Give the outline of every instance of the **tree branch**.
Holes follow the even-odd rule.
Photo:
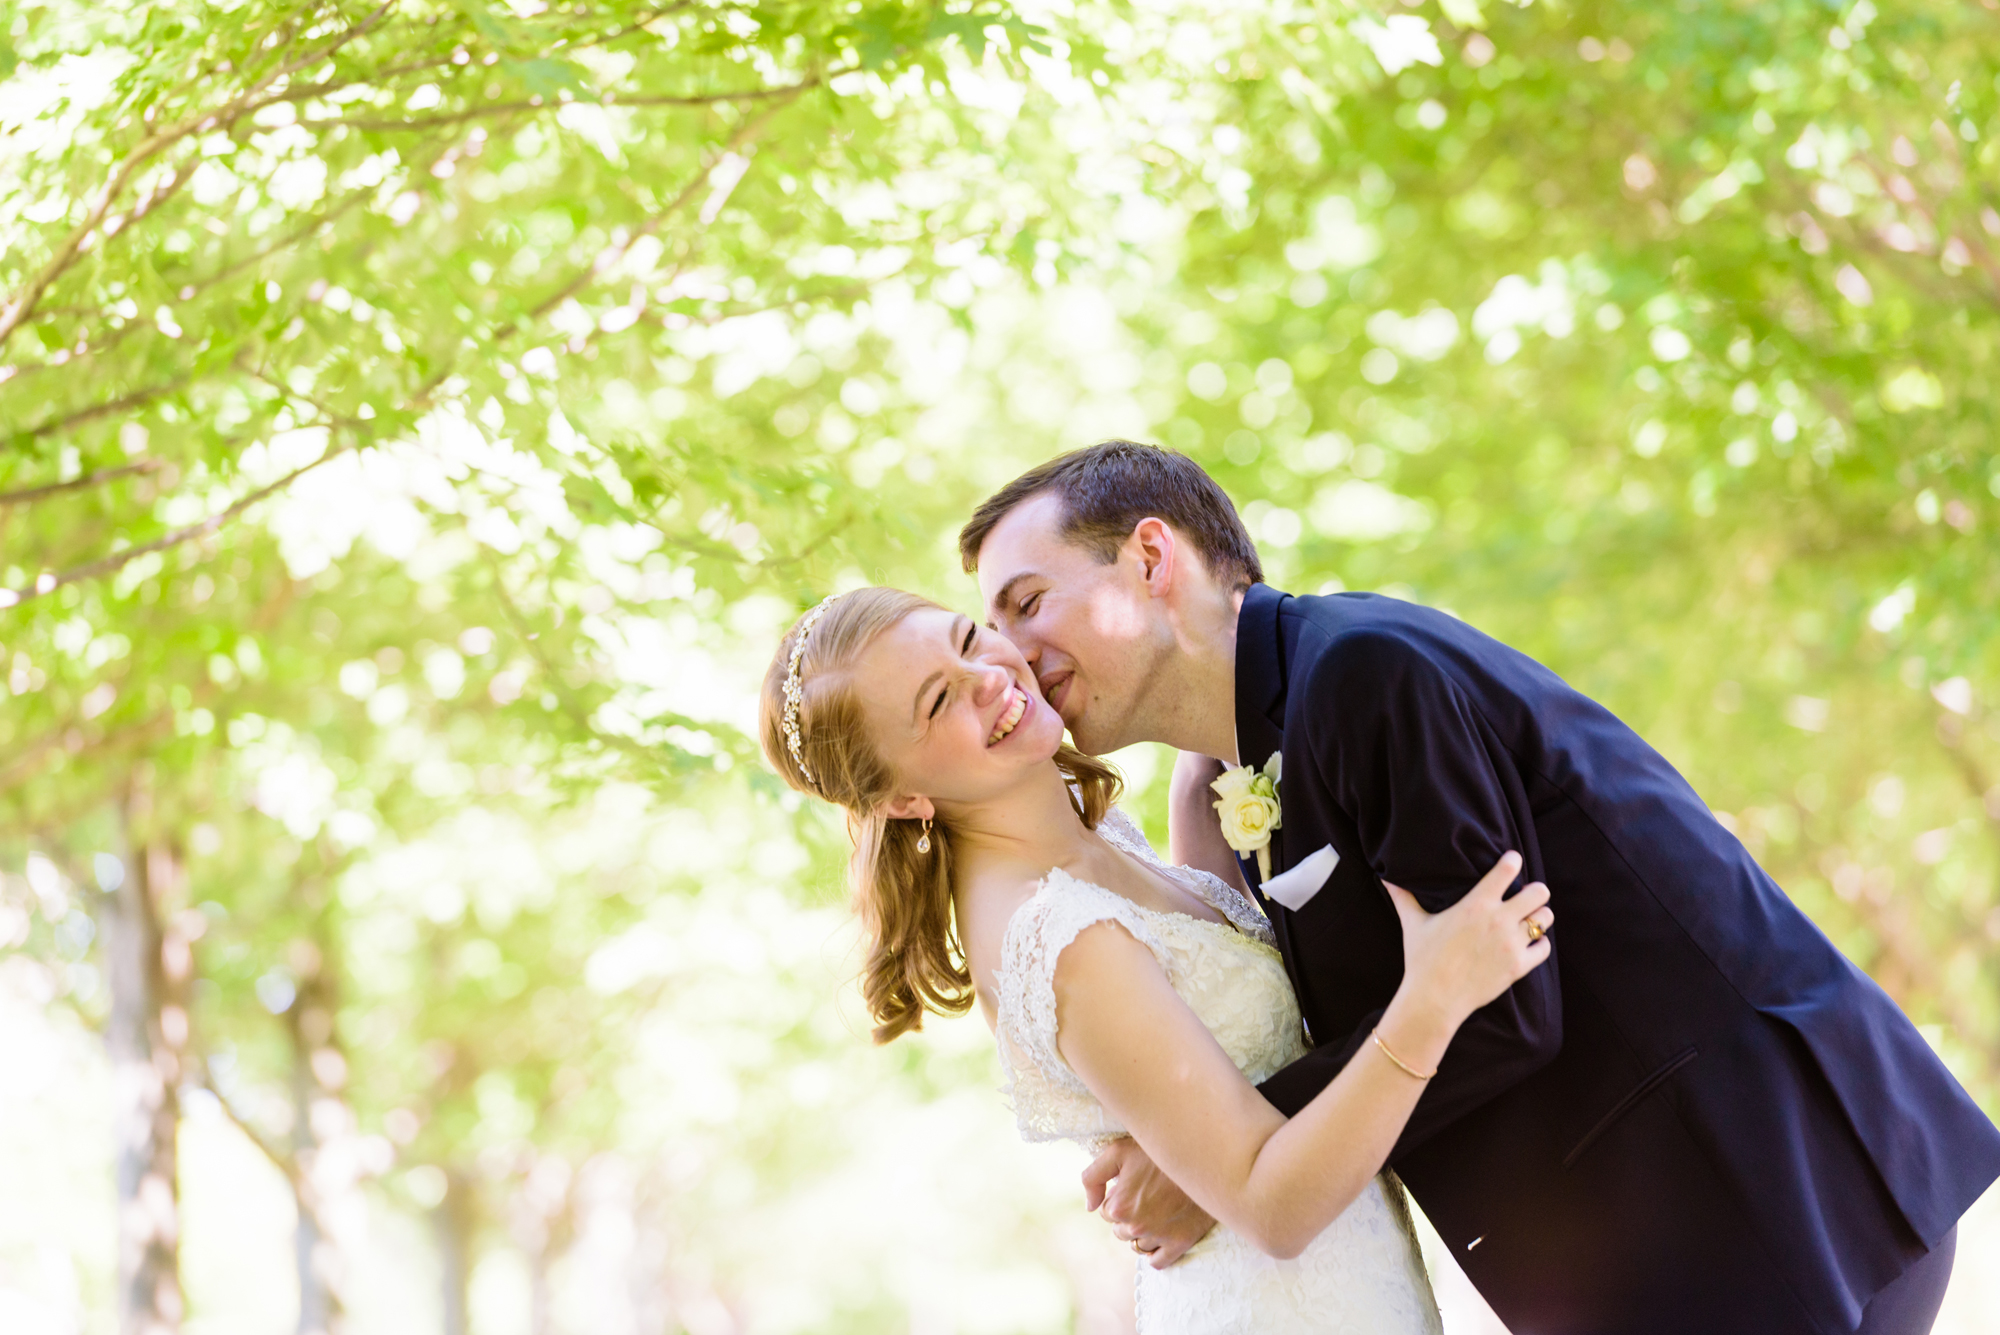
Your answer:
[[[176,300],[184,303],[211,287],[273,255],[308,238],[372,196],[373,189],[359,189],[350,192],[335,203],[269,245],[175,289]],[[100,342],[81,346],[64,366],[87,356],[96,356],[107,351],[136,331],[155,328],[148,321],[135,318],[123,324]],[[45,307],[39,308],[38,319],[65,316],[103,320],[106,314],[101,308]],[[55,369],[55,361],[13,366],[11,376],[0,367],[0,382],[20,376]]]
[[[1964,730],[1980,721],[1981,714],[1964,720],[1953,714],[1939,714],[1940,727],[1936,731],[1941,745],[1974,798],[1979,800],[1996,836],[2000,836],[2000,807],[1994,804],[1993,795],[2000,794],[2000,787],[1965,745]],[[1957,730],[1947,734],[1944,726],[1948,720]]]
[[[264,65],[283,62],[284,52],[295,40],[301,27],[325,6],[325,0],[300,0],[289,12],[274,16],[263,42],[257,44],[252,50],[262,51],[268,44],[270,54]],[[247,77],[257,77],[253,69],[247,66],[240,72]],[[213,66],[202,72],[211,74],[217,72]]]
[[[115,235],[144,218],[179,191],[193,175],[198,165],[198,160],[190,160],[177,166],[167,179],[155,187],[128,212],[111,217],[105,224],[105,236]]]
[[[97,356],[115,347],[134,332],[143,328],[156,328],[142,319],[134,318],[114,328],[101,342],[91,343],[83,339],[62,359],[0,367],[0,384],[28,375],[50,371],[88,357]],[[39,309],[35,318],[40,321],[65,316],[89,316],[102,319],[105,314],[102,310],[74,308],[51,308],[46,306]]]
[[[788,96],[818,86],[827,76],[814,76],[800,82],[779,87],[692,95],[660,95],[621,97],[604,96],[599,104],[578,100],[567,102],[536,99],[490,103],[453,113],[405,120],[369,120],[340,117],[302,118],[299,123],[308,127],[339,126],[370,132],[399,132],[423,130],[517,112],[558,110],[567,105],[601,105],[609,107],[636,107],[665,106],[692,107],[762,101]]]
[[[12,607],[49,593],[64,586],[112,573],[144,555],[165,550],[212,534],[257,502],[287,487],[303,475],[352,450],[358,442],[352,441],[345,445],[329,448],[319,457],[265,486],[254,491],[222,510],[197,523],[173,530],[150,542],[121,550],[103,558],[57,573],[45,573],[30,586],[12,590],[0,589],[0,609]],[[339,423],[335,426],[348,426],[352,423]]]
[[[16,606],[68,585],[113,573],[141,557],[211,535],[259,501],[283,489],[308,472],[353,449],[358,441],[327,449],[319,458],[256,490],[205,520],[168,532],[151,541],[60,572],[45,572],[28,587],[0,590],[0,609]],[[764,93],[765,107],[736,128],[711,166],[691,178],[670,202],[619,244],[603,249],[592,263],[532,308],[525,319],[538,319],[582,289],[618,261],[640,237],[656,232],[690,204],[704,185],[714,180],[714,166],[755,138],[783,103],[815,85],[818,79]],[[36,437],[123,409],[171,391],[179,382],[157,386],[41,424],[29,433]],[[59,267],[52,264],[29,285],[32,290],[8,309],[8,324],[0,325],[0,344],[16,328],[57,273],[75,257],[73,245]],[[309,63],[309,58],[287,64],[222,111],[198,123],[204,128],[235,119],[256,110],[255,94],[279,78]],[[396,0],[387,0],[367,18],[313,58],[322,58],[375,24]],[[407,410],[421,406],[451,372],[447,362],[403,406]],[[143,156],[151,155],[195,126],[186,124],[148,139]],[[143,157],[137,150],[113,180],[119,190]],[[518,332],[525,320],[502,325],[492,336],[497,343]],[[101,221],[113,189],[94,212],[91,227]],[[354,426],[353,421],[336,421],[335,429]]]
[[[622,39],[633,32],[643,30],[659,20],[690,9],[694,7],[692,0],[677,0],[677,2],[647,12],[643,17],[599,35],[586,42],[580,42],[564,49],[574,50],[579,48],[603,46]],[[740,6],[716,5],[715,10],[732,9],[740,11]],[[564,16],[574,19],[584,17],[580,14]]]
[[[309,65],[321,61],[373,28],[397,1],[386,0],[368,16],[316,50],[273,70],[228,104],[213,112],[189,117],[142,140],[115,169],[82,222],[74,228],[40,269],[0,313],[0,348],[4,346],[15,330],[32,314],[47,289],[73,265],[88,240],[98,232],[109,211],[140,168],[170,146],[201,130],[231,123],[269,103],[256,100],[272,84]]]
[[[308,1199],[309,1185],[302,1169],[291,1156],[282,1152],[265,1137],[234,1104],[215,1082],[205,1052],[196,1054],[196,1083],[212,1095],[231,1124],[250,1141],[285,1178],[292,1188],[300,1208],[312,1213]]]
[[[582,706],[571,696],[566,682],[539,642],[539,635],[531,629],[525,616],[506,587],[504,572],[491,550],[480,544],[479,550],[492,575],[495,593],[504,613],[519,639],[542,670],[551,690],[565,713],[585,736],[637,757],[652,765],[659,764],[658,752],[632,738],[598,729]]]
[[[66,721],[50,730],[0,768],[0,795],[10,792],[37,774],[46,760],[57,751],[65,749],[66,737],[74,723]],[[164,729],[170,729],[174,721],[173,711],[167,708],[139,723],[106,735],[71,754],[82,755],[144,741]]]
[[[426,73],[458,67],[452,57],[447,55],[431,59],[414,61],[370,72],[367,78],[291,87],[275,95],[265,103],[285,101],[305,101],[349,88],[374,84],[406,75]],[[643,29],[662,18],[692,8],[691,3],[679,3],[653,11],[643,19],[585,40],[579,40],[556,48],[563,53],[602,47]],[[335,117],[300,122],[307,124],[354,124]],[[482,65],[468,70],[475,73],[486,68]],[[716,10],[741,7],[717,5]],[[573,14],[560,16],[571,20],[579,16]]]
[[[99,404],[59,417],[50,419],[27,429],[22,434],[29,439],[67,430],[98,418],[142,405],[173,392],[188,382],[189,376],[184,374],[172,380],[137,390],[118,399]]]
[[[688,317],[691,321],[711,327],[727,321],[807,305],[856,299],[867,294],[880,284],[903,276],[912,266],[906,263],[891,272],[817,292],[810,292],[754,306],[718,309],[702,315]]]
[[[0,769],[0,792],[11,790],[17,783],[39,771],[43,762],[49,754],[63,746],[66,726],[52,728]]]
[[[0,493],[0,507],[27,504],[54,495],[91,487],[123,477],[154,472],[164,466],[164,461],[150,458],[115,468],[98,470],[69,481],[51,484],[10,492]]]
[[[44,293],[74,262],[85,240],[95,233],[113,203],[130,179],[144,163],[182,136],[162,133],[147,138],[122,163],[105,186],[83,222],[71,231],[50,259],[0,314],[0,348],[4,346],[14,331],[32,312]]]
[[[722,151],[708,167],[691,178],[665,206],[633,231],[623,242],[604,248],[590,265],[580,270],[566,283],[529,310],[526,320],[538,319],[577,293],[620,260],[640,238],[656,232],[689,204],[702,187],[710,181],[718,164],[754,139],[778,107],[772,106],[745,121],[723,146]],[[516,333],[525,320],[504,324],[493,334],[496,343]]]
[[[1936,208],[1919,192],[1908,177],[1888,170],[1870,155],[1858,153],[1857,158],[1877,183],[1884,196],[1915,212],[1937,239],[1936,248],[1923,253],[1929,258],[1938,258],[1954,234],[1939,227]],[[2000,306],[2000,269],[1974,235],[1969,242],[1962,235],[1959,239],[1970,254],[1975,245],[1981,253],[1975,258],[1994,285],[1994,290],[1983,294],[1993,305]],[[1849,230],[1866,238],[1868,247],[1878,253],[1914,254],[1889,247],[1879,233],[1867,232],[1857,227]],[[1917,284],[1948,304],[1950,298],[1932,284],[1913,278]],[[1895,189],[1894,182],[1899,176],[1909,195],[1907,199]]]
[[[168,549],[212,534],[262,499],[284,489],[305,474],[358,447],[362,442],[358,437],[341,446],[330,446],[321,456],[244,497],[203,521],[172,531],[152,541],[61,572],[46,572],[25,589],[0,589],[0,611],[68,585],[112,573],[144,555]],[[431,395],[451,375],[451,363],[444,364],[405,401],[398,411],[410,414],[428,406]],[[329,432],[354,429],[360,420],[341,418],[311,425],[325,426]]]
[[[319,213],[272,244],[241,259],[231,262],[210,274],[178,288],[180,300],[185,301],[246,268],[282,250],[306,239],[373,195],[372,187],[352,191],[332,207]]]
[[[4,795],[34,776],[44,760],[57,749],[65,749],[67,734],[79,724],[73,717],[53,726],[0,768],[0,795]],[[169,706],[143,719],[88,741],[71,756],[83,756],[142,744],[163,731],[171,731],[176,721],[176,711]],[[287,577],[274,596],[257,607],[246,624],[249,632],[267,633],[297,596],[298,584]],[[221,688],[207,674],[198,672],[190,686],[192,704],[205,707],[214,700]]]

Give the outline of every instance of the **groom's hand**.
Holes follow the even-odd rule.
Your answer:
[[[1100,1210],[1120,1241],[1134,1243],[1156,1270],[1170,1266],[1207,1234],[1216,1222],[1156,1167],[1135,1141],[1126,1136],[1109,1144],[1082,1174],[1088,1210]]]

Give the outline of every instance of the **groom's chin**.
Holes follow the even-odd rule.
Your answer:
[[[1070,720],[1064,719],[1071,745],[1087,755],[1100,756],[1117,747],[1106,745],[1106,739],[1096,733],[1085,719]]]

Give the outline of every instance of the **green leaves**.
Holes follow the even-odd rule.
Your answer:
[[[509,17],[504,17],[491,5],[480,0],[463,0],[457,6],[458,11],[465,16],[475,33],[496,49],[506,52],[514,52],[529,48],[531,39],[523,26]]]
[[[521,60],[503,60],[498,67],[500,71],[516,79],[532,95],[552,100],[566,92],[584,96],[594,96],[594,90],[590,87],[584,69],[572,62],[558,59],[536,58]]]
[[[238,1049],[246,1081],[287,1079],[283,1025],[256,993],[308,940],[337,960],[356,1114],[426,1167],[592,1155],[632,1134],[619,1048],[712,962],[647,963],[707,886],[833,902],[841,836],[772,783],[746,730],[769,649],[793,614],[838,587],[896,582],[969,606],[951,538],[970,506],[1032,462],[1110,434],[1163,441],[1196,457],[1231,489],[1281,586],[1379,589],[1446,607],[1546,661],[1659,744],[1817,918],[1917,1014],[1945,1018],[1978,1079],[1996,1048],[1991,913],[2000,464],[1988,387],[2000,349],[1993,177],[2000,64],[1985,11],[1927,3],[1886,16],[1803,1],[1748,8],[1481,6],[1310,15],[1194,0],[1159,11],[1092,5],[1036,24],[998,3],[454,5],[321,8],[258,3],[225,13],[176,1],[24,10],[1,60],[0,309],[43,282],[0,352],[0,589],[0,794],[11,828],[89,859],[115,797],[146,769],[212,912],[194,1028]],[[732,1013],[731,1082],[755,1083],[758,1052],[808,1064],[848,1050],[839,1024],[809,1010],[833,984],[806,969]],[[924,1089],[971,1081],[979,1044],[867,1070]],[[815,1164],[776,1113],[713,1152]],[[1126,755],[1140,811],[1158,816],[1157,757]],[[608,846],[657,819],[673,833],[590,861],[550,850]],[[72,967],[40,918],[28,949]],[[67,239],[107,188],[106,212],[72,252]],[[480,1179],[495,1194],[522,1188],[511,1166]]]
[[[961,42],[975,65],[983,61],[989,47],[989,30],[998,28],[1006,40],[1001,49],[1017,69],[1020,54],[1026,50],[1042,55],[1053,55],[1052,49],[1044,39],[1050,35],[1047,29],[1024,19],[1010,9],[976,7],[964,11],[935,13],[930,21],[928,36],[933,42],[954,38]]]

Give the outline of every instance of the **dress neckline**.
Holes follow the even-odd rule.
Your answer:
[[[1157,871],[1183,894],[1189,895],[1217,916],[1213,919],[1179,909],[1153,909],[1108,886],[1079,877],[1059,866],[1051,868],[1037,884],[1037,894],[1051,873],[1061,871],[1073,880],[1093,886],[1145,911],[1223,926],[1242,935],[1226,910],[1190,882],[1191,869],[1168,864],[1156,854],[1135,821],[1121,809],[1111,806],[1093,829],[1113,851],[1126,857],[1142,870]],[[1128,830],[1118,828],[1116,822],[1132,827]]]
[[[1058,865],[1053,867],[1037,881],[1035,892],[1028,902],[1040,897],[1050,887],[1051,879],[1059,876],[1077,885],[1084,886],[1114,897],[1137,911],[1154,917],[1175,918],[1224,931],[1234,937],[1258,944],[1266,944],[1241,929],[1223,912],[1220,920],[1207,918],[1176,909],[1161,909],[1142,904],[1100,883],[1077,876]]]

